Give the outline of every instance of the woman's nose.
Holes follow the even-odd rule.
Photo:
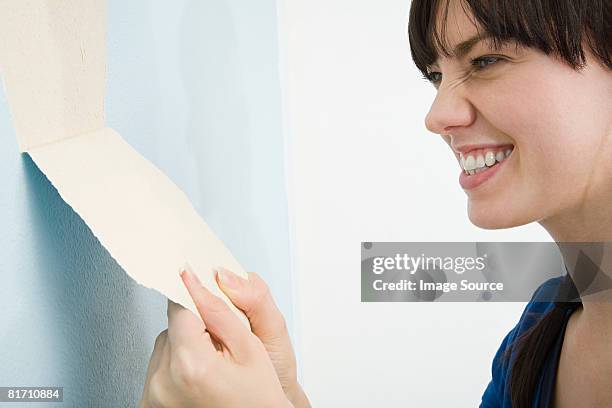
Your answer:
[[[440,87],[425,119],[425,124],[428,130],[437,134],[443,134],[450,133],[454,128],[461,127],[466,127],[470,125],[474,122],[476,115],[475,110],[473,106],[462,93],[462,89],[458,88]]]

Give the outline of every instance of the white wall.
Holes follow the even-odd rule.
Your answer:
[[[459,167],[441,138],[426,131],[423,121],[436,90],[423,80],[412,65],[406,31],[409,0],[279,0],[279,28],[285,121],[290,168],[290,209],[296,241],[294,257],[299,291],[299,305],[301,373],[305,389],[316,407],[476,407],[488,382],[492,357],[504,335],[514,326],[525,303],[488,304],[450,303],[360,303],[360,241],[550,241],[548,235],[537,224],[511,230],[489,231],[476,228],[467,219],[465,195],[458,184]]]

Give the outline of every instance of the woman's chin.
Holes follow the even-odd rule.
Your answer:
[[[475,204],[468,200],[468,217],[471,223],[479,228],[492,230],[499,229],[506,229],[528,224],[532,220],[521,219],[514,214],[506,205],[499,209],[481,204]]]

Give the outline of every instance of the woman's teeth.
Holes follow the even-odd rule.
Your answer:
[[[502,162],[505,158],[509,156],[513,150],[513,146],[512,148],[504,148],[499,150],[491,149],[477,152],[471,152],[466,155],[461,154],[460,164],[462,168],[467,174],[472,175],[481,172],[494,165],[498,162]]]

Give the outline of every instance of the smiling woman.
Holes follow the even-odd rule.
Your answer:
[[[608,142],[610,109],[608,84],[612,65],[606,37],[610,32],[609,11],[605,12],[601,2],[554,1],[514,2],[515,7],[508,2],[484,1],[414,1],[409,26],[410,43],[415,64],[439,91],[426,118],[426,125],[430,131],[442,135],[459,160],[476,149],[514,146],[514,151],[495,175],[482,182],[470,179],[483,179],[487,172],[463,175],[460,181],[469,197],[469,217],[473,223],[484,228],[505,228],[521,225],[557,214],[573,206],[577,198],[586,193],[595,168],[606,168],[612,149]],[[486,169],[487,165],[474,154],[474,162],[464,170]],[[568,184],[575,187],[576,194],[567,195],[565,191]],[[542,191],[550,193],[547,200],[542,200]],[[514,203],[511,212],[506,208],[509,201]],[[503,183],[504,191],[497,191]]]
[[[454,152],[462,170],[459,180],[468,197],[468,215],[473,224],[488,229],[508,228],[538,221],[558,243],[568,241],[612,241],[612,223],[609,216],[609,204],[612,200],[612,164],[612,116],[611,3],[605,0],[534,0],[526,1],[464,0],[414,0],[410,10],[409,35],[413,60],[423,75],[438,91],[425,121],[428,130],[441,135]],[[550,286],[558,292],[563,289],[576,290],[573,282],[578,276],[568,276],[549,282],[535,294],[517,325],[505,338],[493,362],[493,378],[483,396],[482,407],[589,407],[612,406],[612,395],[608,380],[597,379],[593,372],[612,374],[612,359],[604,360],[596,353],[582,353],[577,350],[596,348],[609,357],[611,351],[607,334],[586,338],[585,332],[609,333],[612,305],[590,302],[538,302],[538,293]],[[498,151],[504,151],[500,163],[496,160]],[[596,321],[593,316],[607,316]]]

